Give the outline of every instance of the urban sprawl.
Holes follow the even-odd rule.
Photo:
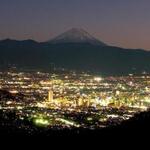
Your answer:
[[[118,125],[123,121],[129,119],[134,116],[134,114],[142,111],[146,111],[150,106],[150,76],[145,74],[139,76],[131,74],[127,76],[107,77],[103,77],[99,75],[96,76],[85,73],[67,72],[55,73],[33,72],[26,72],[9,71],[5,72],[0,72],[0,89],[5,90],[9,92],[13,95],[15,95],[15,101],[8,98],[1,98],[0,105],[0,109],[5,112],[12,110],[16,112],[20,119],[28,118],[28,120],[33,122],[33,125],[48,128],[56,128],[60,129],[67,128],[83,128],[90,129],[103,128],[112,125]]]

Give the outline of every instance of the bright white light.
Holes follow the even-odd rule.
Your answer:
[[[119,95],[120,93],[120,91],[116,91],[116,95]]]
[[[13,91],[8,91],[13,94],[17,94],[19,92],[16,90],[11,90]]]
[[[102,81],[102,78],[100,77],[95,77],[94,80],[98,82]]]
[[[5,103],[8,105],[12,104],[12,101],[9,101]]]

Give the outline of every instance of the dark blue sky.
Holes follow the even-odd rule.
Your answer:
[[[39,41],[45,41],[50,39],[58,34],[63,32],[73,27],[83,28],[104,42],[118,46],[134,48],[141,48],[150,49],[150,0],[0,0],[0,39],[8,38],[19,39],[26,39],[30,38]]]

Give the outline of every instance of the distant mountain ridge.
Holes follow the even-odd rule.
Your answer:
[[[7,68],[9,64],[15,64],[19,68],[32,68],[38,70],[46,70],[46,71],[50,70],[51,64],[53,64],[57,67],[64,68],[71,70],[88,71],[111,75],[121,74],[135,73],[150,72],[150,51],[126,49],[121,48],[109,46],[105,44],[97,44],[96,40],[87,33],[83,34],[81,30],[81,39],[79,34],[74,29],[70,31],[66,33],[61,35],[50,41],[41,43],[31,40],[25,40],[21,41],[13,40],[8,39],[0,41],[0,69]],[[65,37],[72,37],[67,40]],[[65,42],[62,42],[62,39],[65,40]],[[82,41],[82,36],[84,37]],[[96,42],[91,42],[93,40]],[[71,41],[74,40],[74,42]],[[90,42],[87,41],[90,40]]]

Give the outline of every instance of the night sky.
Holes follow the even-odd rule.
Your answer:
[[[23,39],[33,39],[39,41],[46,41],[59,34],[73,27],[82,28],[86,30],[97,38],[111,45],[119,46],[129,48],[137,48],[150,49],[150,0],[0,0],[0,39],[10,38],[22,40]]]

